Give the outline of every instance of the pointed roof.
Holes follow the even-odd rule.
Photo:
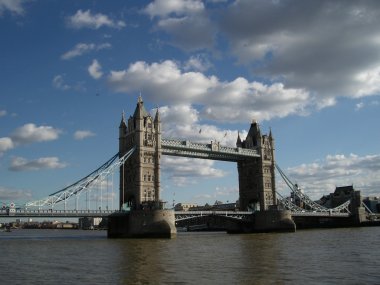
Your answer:
[[[142,98],[140,93],[140,97],[139,95],[137,104],[133,117],[137,118],[143,118],[151,115],[146,111]]]
[[[123,109],[122,116],[122,117],[119,128],[126,127],[127,127],[125,116],[125,113]]]
[[[161,121],[160,116],[158,105],[156,111],[156,112],[154,120],[154,122],[160,122]]]
[[[237,139],[236,146],[241,147],[242,146],[242,142],[240,137],[240,133],[238,130],[238,135]]]
[[[269,138],[273,140],[272,130],[270,127]]]
[[[248,137],[255,138],[253,137],[261,136],[261,133],[259,125],[257,121],[255,120],[253,120],[247,136]]]

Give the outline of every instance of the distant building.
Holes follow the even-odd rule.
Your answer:
[[[239,208],[237,202],[235,203],[223,203],[219,201],[216,201],[214,205],[210,205],[206,203],[204,206],[196,206],[196,205],[187,209],[190,211],[235,211]]]
[[[351,186],[347,186],[337,187],[336,188],[334,192],[329,194],[330,195],[324,195],[318,202],[318,203],[327,208],[334,208],[339,206],[346,202],[346,201],[351,200],[351,203],[349,207],[350,211],[361,206],[362,199],[360,190],[355,190],[352,184]]]
[[[363,202],[372,213],[380,213],[380,197],[365,197],[363,200]]]
[[[353,185],[350,186],[336,187],[334,193],[330,194],[331,200],[331,204],[332,208],[334,208],[344,203],[351,198],[351,202],[350,209],[353,209],[361,206],[361,194],[359,190],[355,190],[353,186]]]
[[[86,217],[82,217],[84,218],[79,218],[79,228],[82,229],[93,229],[98,228],[102,221],[102,218],[96,218]]]
[[[176,212],[177,211],[187,211],[191,208],[199,207],[198,206],[198,205],[194,203],[177,203],[174,208]]]
[[[60,229],[78,229],[78,224],[76,223],[64,222],[61,222],[57,223],[55,228]]]
[[[214,204],[211,208],[211,210],[218,211],[235,211],[237,208],[237,203],[225,203],[221,204]]]

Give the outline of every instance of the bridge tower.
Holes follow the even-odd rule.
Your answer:
[[[253,121],[251,125],[246,139],[242,141],[239,134],[237,139],[236,146],[238,147],[250,149],[257,149],[261,157],[248,160],[240,161],[237,163],[239,182],[239,206],[241,210],[251,209],[264,211],[269,209],[271,205],[276,205],[275,178],[274,138],[273,138],[271,130],[269,135],[262,135],[259,125],[256,121]]]
[[[140,95],[133,116],[130,116],[127,123],[123,112],[119,130],[119,156],[121,157],[128,151],[134,147],[137,147],[132,155],[120,168],[120,210],[123,206],[127,206],[133,209],[138,209],[144,206],[152,208],[159,208],[160,194],[160,167],[161,145],[161,122],[158,107],[154,119],[146,110],[142,99]]]

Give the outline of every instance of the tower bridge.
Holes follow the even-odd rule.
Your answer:
[[[100,167],[80,180],[44,198],[26,203],[24,213],[20,210],[12,210],[13,216],[91,216],[109,216],[109,237],[156,236],[171,237],[176,231],[174,223],[201,217],[208,217],[218,221],[227,219],[232,231],[294,231],[297,218],[302,224],[305,217],[324,218],[354,218],[361,222],[363,218],[363,207],[355,202],[355,208],[350,200],[333,209],[328,209],[314,202],[289,180],[275,162],[275,141],[271,131],[267,134],[262,134],[258,123],[253,121],[244,141],[238,133],[235,147],[222,146],[219,142],[201,143],[180,139],[162,138],[159,108],[153,118],[147,111],[140,95],[133,115],[127,119],[123,112],[119,128],[119,152]],[[239,191],[239,209],[234,212],[225,212],[175,213],[171,210],[164,209],[161,200],[161,165],[160,160],[162,155],[166,155],[233,162],[237,164]],[[119,202],[118,209],[105,209],[102,199],[93,211],[89,208],[91,191],[96,187],[100,193],[101,200],[105,192],[103,185],[114,185],[113,174],[119,170]],[[276,168],[292,192],[303,202],[306,208],[301,208],[288,199],[276,192],[275,177]],[[86,195],[87,212],[80,208],[78,199]],[[75,200],[75,210],[68,210],[69,200]],[[1,210],[0,216],[9,215],[10,211]],[[63,205],[63,209],[53,209],[59,205]],[[45,212],[46,206],[50,211]],[[111,176],[112,182],[108,182]]]
[[[252,122],[246,139],[242,140],[238,134],[235,148],[223,146],[215,141],[208,144],[191,142],[186,140],[162,139],[161,130],[161,120],[158,107],[154,118],[147,112],[140,95],[134,114],[127,119],[123,113],[119,128],[119,156],[123,157],[130,149],[135,148],[136,150],[120,169],[120,209],[126,204],[134,209],[147,202],[157,205],[160,200],[160,159],[162,155],[182,156],[187,157],[236,162],[238,170],[239,184],[239,205],[241,210],[250,209],[264,211],[277,205],[275,186],[275,176],[274,139],[271,132],[267,134],[262,134],[257,121]]]

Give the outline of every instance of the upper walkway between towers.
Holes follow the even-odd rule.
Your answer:
[[[192,142],[187,140],[167,139],[164,138],[161,140],[162,152],[165,155],[169,155],[187,157],[208,159],[226,161],[238,161],[244,159],[261,157],[256,149],[246,149],[238,147],[233,147],[223,146],[218,142],[204,143]]]

